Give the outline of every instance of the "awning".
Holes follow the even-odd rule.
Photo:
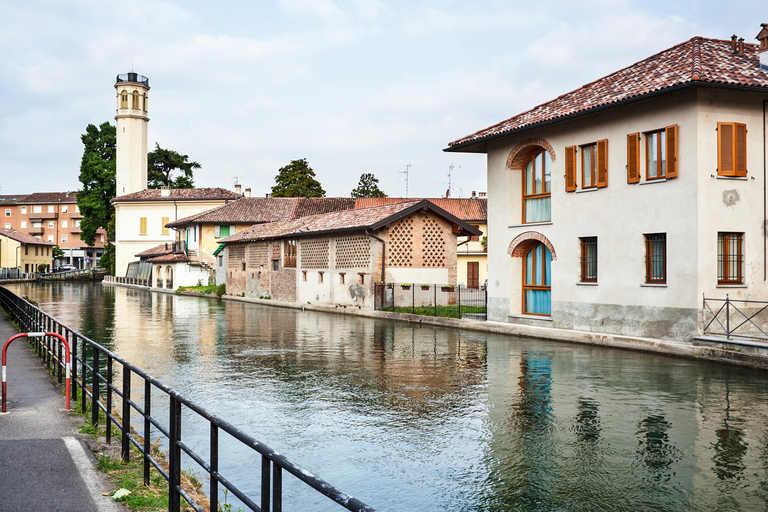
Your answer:
[[[223,243],[221,244],[220,244],[218,248],[213,252],[213,256],[217,256],[222,249],[227,245]]]

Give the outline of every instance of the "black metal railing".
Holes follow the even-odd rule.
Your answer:
[[[420,315],[458,318],[487,319],[487,292],[485,286],[471,288],[461,285],[391,283],[386,284],[376,283],[374,291],[375,295],[374,306],[377,310],[416,314]]]
[[[205,510],[181,487],[182,455],[189,456],[210,479],[210,510],[219,511],[219,486],[230,492],[252,511],[280,512],[283,505],[283,472],[293,475],[296,479],[350,511],[375,512],[372,508],[308,472],[249,435],[209,412],[135,366],[79,333],[71,329],[5,288],[0,286],[0,304],[17,322],[22,332],[54,332],[63,336],[70,345],[72,366],[71,373],[71,396],[74,403],[79,401],[82,411],[91,410],[90,423],[98,426],[101,411],[106,419],[106,443],[112,443],[112,426],[120,431],[122,459],[129,461],[131,444],[140,452],[142,460],[144,485],[149,485],[152,466],[169,483],[169,512],[179,512],[182,498],[197,512]],[[256,481],[260,482],[259,497],[250,496],[219,472],[219,461],[228,454],[220,452],[219,436],[222,432],[239,442],[236,449],[239,453],[245,448],[253,450],[255,457],[260,457],[261,469]],[[62,384],[64,367],[63,343],[54,336],[30,339],[39,355]],[[196,451],[182,439],[182,412],[188,420],[201,421],[209,426],[209,445]],[[153,453],[150,440],[159,433],[168,447],[168,467],[167,472]],[[143,380],[143,404],[131,397],[133,377]],[[168,400],[167,423],[162,422],[159,415],[151,413],[159,401],[161,410],[165,408],[159,394]],[[143,419],[141,425],[131,425],[131,417],[135,412]],[[197,452],[207,450],[207,459]],[[121,373],[121,384],[114,383]],[[140,436],[133,427],[143,430]]]
[[[768,301],[733,300],[726,295],[726,299],[703,298],[703,335],[725,336],[727,339],[736,338],[768,341],[768,333],[762,326],[768,322]]]

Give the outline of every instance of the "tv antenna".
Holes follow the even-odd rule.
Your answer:
[[[454,169],[454,165],[452,162],[449,167],[448,174],[448,187],[446,195],[446,198],[450,197],[450,195],[452,187],[452,173]],[[458,169],[461,169],[461,166],[458,166]]]
[[[244,177],[236,176],[231,177],[234,179],[234,185],[236,188],[239,184],[239,182],[238,180],[243,178]]]
[[[410,162],[408,165],[407,163],[406,170],[404,171],[399,171],[399,173],[404,174],[405,174],[405,178],[404,180],[406,183],[406,192],[405,197],[407,200],[408,196],[408,190],[409,174],[409,170],[411,166]]]

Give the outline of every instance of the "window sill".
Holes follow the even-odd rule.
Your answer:
[[[599,283],[595,282],[577,282],[576,285],[579,286],[598,286]]]
[[[579,189],[575,191],[578,195],[578,193],[583,193],[594,192],[598,190],[598,188],[596,187],[590,187],[592,188],[580,189]]]
[[[640,185],[648,185],[652,184],[661,183],[668,181],[668,179],[666,178],[659,178],[657,179],[647,180],[639,182]]]
[[[665,288],[669,285],[665,284],[647,283],[641,283],[640,286],[642,287],[661,288]]]
[[[529,227],[534,226],[549,225],[553,225],[552,221],[543,221],[541,222],[526,223],[524,224],[509,225],[508,228],[512,228]]]
[[[722,180],[744,181],[748,181],[750,177],[746,176],[724,176],[717,174],[713,176],[717,179]]]
[[[552,322],[551,316],[531,315],[522,314],[518,315],[508,315],[508,318],[513,318],[531,320],[538,320],[548,322]]]
[[[723,284],[719,284],[715,286],[717,287],[715,288],[748,288],[748,285],[744,284],[735,284],[729,285]]]

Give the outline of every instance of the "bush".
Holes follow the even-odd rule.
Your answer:
[[[219,297],[223,296],[226,292],[226,284],[222,283],[216,287],[215,292]]]

